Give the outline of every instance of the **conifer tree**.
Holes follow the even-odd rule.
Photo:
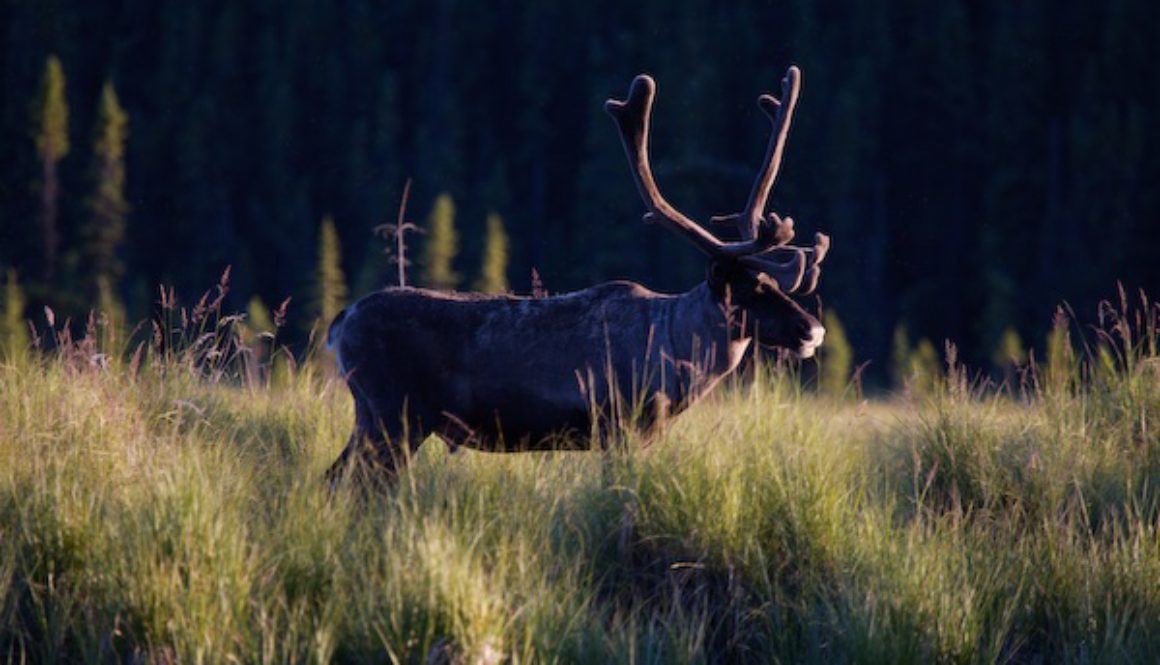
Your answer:
[[[103,85],[98,111],[93,153],[94,161],[93,167],[94,191],[88,202],[91,217],[85,233],[93,268],[99,280],[104,279],[111,294],[115,290],[116,280],[123,274],[123,267],[117,255],[118,250],[124,239],[129,206],[125,198],[125,145],[128,133],[128,117],[121,107],[111,81]]]
[[[29,339],[24,314],[26,304],[23,292],[17,281],[16,274],[13,269],[8,269],[5,284],[3,306],[3,318],[0,323],[0,359],[13,361],[24,356],[29,346]]]
[[[40,196],[40,219],[43,247],[42,275],[46,282],[51,282],[55,275],[59,238],[59,190],[58,163],[69,153],[68,115],[63,68],[56,55],[50,55],[46,62],[37,108],[35,144],[41,167]]]
[[[939,380],[942,375],[939,356],[932,342],[926,338],[921,338],[910,355],[908,366],[909,366],[908,383],[913,392],[922,395],[932,393],[939,384]]]
[[[265,362],[272,349],[276,327],[269,309],[258,296],[254,294],[248,302],[246,319],[241,328],[243,342],[251,349],[253,362],[251,366],[251,377],[256,380],[261,376],[259,367]]]
[[[853,364],[853,351],[843,327],[834,310],[826,310],[823,323],[826,330],[825,344],[821,348],[821,360],[819,382],[822,392],[830,396],[839,397],[843,395],[850,380]]]
[[[251,297],[247,307],[247,326],[255,335],[263,333],[274,333],[276,328],[274,324],[272,316],[269,309],[257,295]]]
[[[481,271],[475,285],[476,290],[485,293],[504,293],[508,291],[507,269],[509,258],[509,238],[504,228],[502,218],[495,212],[488,214],[486,222],[487,229]]]
[[[892,340],[892,372],[896,388],[902,388],[906,384],[909,374],[909,361],[911,352],[908,332],[904,323],[898,323],[894,330]]]
[[[96,280],[97,296],[97,310],[103,317],[103,323],[101,339],[102,348],[106,350],[113,350],[119,333],[125,330],[127,319],[124,305],[117,294],[111,278],[106,275],[98,275]]]
[[[1048,334],[1046,342],[1046,363],[1042,376],[1044,389],[1051,394],[1061,394],[1070,389],[1077,377],[1077,363],[1069,332],[1069,319],[1062,307],[1057,307],[1054,317],[1052,328]]]
[[[330,215],[323,218],[320,229],[319,251],[316,275],[316,304],[318,315],[324,327],[329,324],[345,305],[348,293],[344,274],[341,267],[341,247],[333,219]]]
[[[941,375],[939,357],[937,351],[929,339],[923,338],[918,341],[914,348],[910,348],[908,335],[904,325],[900,324],[895,328],[893,346],[893,359],[895,379],[898,387],[906,389],[917,394],[928,394],[934,390]]]
[[[425,285],[436,289],[453,290],[459,285],[460,275],[453,270],[453,262],[458,252],[458,234],[454,226],[455,206],[450,194],[444,193],[437,197],[428,221],[428,235],[422,258],[422,277]]]
[[[1017,331],[1011,327],[1007,327],[1003,333],[998,346],[993,353],[992,359],[996,366],[1006,369],[1018,366],[1026,362],[1027,356],[1023,342]]]
[[[1008,327],[1003,332],[997,348],[993,351],[992,358],[994,365],[1002,371],[1004,379],[1009,383],[1014,380],[1017,369],[1027,361],[1027,353],[1018,332],[1013,327]]]

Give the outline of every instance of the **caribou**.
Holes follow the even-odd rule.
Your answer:
[[[724,241],[673,207],[660,193],[651,169],[649,151],[650,120],[657,84],[646,74],[633,79],[626,100],[608,99],[604,107],[618,128],[634,180],[647,210],[644,219],[674,231],[708,257],[707,278],[683,294],[661,294],[633,282],[615,281],[560,295],[541,297],[444,292],[412,287],[389,288],[365,297],[341,312],[329,327],[328,342],[354,399],[355,424],[344,450],[326,474],[333,485],[356,461],[376,478],[392,478],[429,435],[435,434],[454,450],[461,446],[495,452],[606,447],[616,409],[628,406],[636,415],[630,422],[647,436],[667,419],[687,409],[735,369],[752,348],[778,349],[804,359],[813,356],[825,333],[818,320],[789,296],[810,294],[816,287],[830,238],[819,232],[810,247],[793,246],[794,221],[764,209],[777,177],[801,85],[801,71],[791,66],[782,81],[781,99],[762,94],[757,101],[773,124],[765,157],[743,212],[710,219],[711,223],[735,225],[740,239]]]

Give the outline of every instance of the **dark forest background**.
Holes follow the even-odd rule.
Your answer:
[[[819,297],[843,319],[858,358],[884,374],[895,328],[903,324],[913,338],[955,339],[970,362],[987,362],[1008,328],[1039,345],[1057,303],[1068,300],[1083,316],[1121,280],[1129,287],[1160,291],[1160,124],[1160,6],[1152,0],[938,0],[786,1],[505,2],[329,0],[122,0],[5,0],[0,10],[0,272],[12,269],[28,292],[28,312],[45,304],[78,317],[97,300],[84,244],[91,241],[92,145],[102,87],[111,82],[128,117],[125,194],[129,205],[115,289],[134,320],[150,316],[159,283],[193,298],[233,266],[229,305],[242,311],[253,294],[272,305],[294,295],[291,318],[308,321],[322,217],[332,215],[343,247],[342,264],[354,297],[393,282],[393,270],[371,228],[394,219],[405,178],[413,178],[408,217],[422,224],[440,192],[454,199],[462,247],[455,267],[466,276],[478,272],[487,214],[499,213],[513,242],[508,273],[514,291],[527,292],[533,266],[553,293],[625,276],[665,291],[688,288],[703,276],[704,264],[694,250],[639,219],[643,211],[612,124],[600,108],[606,97],[623,96],[633,75],[648,71],[660,82],[653,141],[657,177],[668,198],[697,219],[742,208],[768,137],[768,122],[754,103],[759,92],[775,92],[787,64],[804,69],[803,93],[772,209],[794,216],[803,239],[822,229],[834,238]],[[60,267],[46,279],[40,217],[43,168],[37,150],[37,101],[49,55],[58,56],[67,82],[69,153],[60,162]]]

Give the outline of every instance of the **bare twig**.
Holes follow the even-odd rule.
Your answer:
[[[410,262],[406,257],[405,233],[409,231],[424,233],[423,229],[405,219],[405,214],[412,179],[408,178],[405,183],[398,211],[396,223],[379,225],[374,228],[374,232],[385,237],[393,236],[395,244],[394,254],[390,257],[390,261],[397,265],[398,286],[406,286],[406,269]],[[391,254],[389,247],[385,253]]]
[[[544,298],[548,296],[548,292],[544,286],[542,279],[537,269],[534,266],[531,270],[531,290],[533,298]]]

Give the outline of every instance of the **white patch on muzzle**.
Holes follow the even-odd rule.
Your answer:
[[[823,342],[825,334],[825,328],[819,325],[812,328],[810,334],[810,338],[803,342],[796,355],[803,359],[810,358],[814,356],[818,347],[820,347]]]

